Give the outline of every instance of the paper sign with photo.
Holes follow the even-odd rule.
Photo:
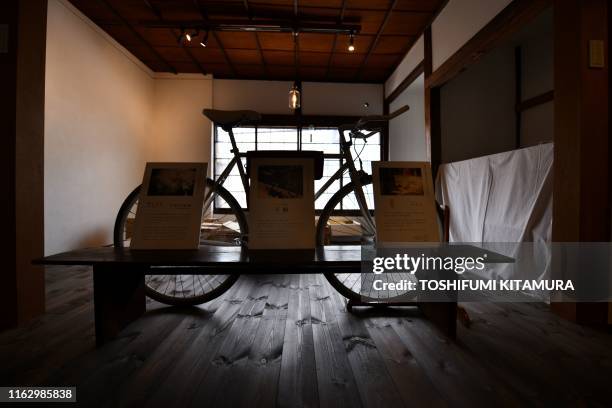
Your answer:
[[[130,249],[197,249],[199,245],[201,220],[205,193],[207,163],[147,163],[136,214],[133,237],[130,244]]]
[[[251,183],[249,205],[249,249],[304,249],[315,248],[314,202],[314,164],[312,159],[266,158],[252,158],[250,169],[250,177]]]
[[[424,162],[374,162],[373,167],[373,179],[375,199],[375,218],[378,243],[409,242],[439,242],[440,238],[435,203],[430,163]]]

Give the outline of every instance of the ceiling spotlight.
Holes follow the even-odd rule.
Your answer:
[[[349,36],[349,43],[347,48],[349,52],[353,52],[355,51],[354,40],[354,34],[351,32]]]
[[[200,46],[206,48],[208,43],[209,31],[207,30],[203,38],[200,42]]]
[[[181,29],[181,33],[178,38],[178,41],[180,45],[184,45],[192,41],[192,35],[189,33],[184,30],[186,29]]]

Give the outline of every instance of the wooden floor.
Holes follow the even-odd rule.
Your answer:
[[[147,315],[124,330],[120,338],[101,348],[94,348],[91,270],[85,268],[59,267],[47,269],[48,313],[26,327],[0,334],[0,385],[75,385],[80,406],[192,406],[208,407],[239,406],[333,407],[460,406],[522,406],[609,406],[612,401],[612,335],[577,326],[555,317],[542,305],[520,304],[466,304],[473,323],[469,328],[459,325],[457,342],[448,341],[412,310],[361,311],[354,315],[346,313],[343,300],[319,275],[242,277],[225,296],[199,308],[174,309],[149,301]]]

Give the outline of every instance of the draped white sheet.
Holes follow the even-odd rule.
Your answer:
[[[487,277],[500,277],[516,279],[535,279],[543,276],[548,269],[550,256],[547,244],[551,242],[552,216],[552,182],[553,144],[549,143],[522,149],[441,165],[436,180],[436,195],[438,202],[448,206],[450,210],[450,241],[470,243],[506,243],[499,246],[500,252],[510,256],[516,255],[519,244],[514,251],[508,249],[508,243],[534,242],[534,256],[528,258],[536,264],[517,268],[487,268],[486,273]],[[487,248],[494,250],[494,245],[488,244]],[[533,275],[537,269],[538,276]]]

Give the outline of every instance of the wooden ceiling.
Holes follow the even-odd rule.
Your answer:
[[[212,74],[217,78],[323,81],[340,82],[384,82],[443,4],[444,0],[170,0],[70,0],[75,6],[154,71],[163,72]],[[202,21],[202,23],[226,20],[249,22],[272,19],[290,20],[295,22],[323,20],[360,25],[360,31],[355,38],[355,52],[351,53],[347,50],[348,36],[343,34],[300,33],[295,42],[291,33],[211,31],[206,49],[201,47],[198,40],[182,47],[178,42],[182,22]],[[152,22],[169,23],[172,28],[155,27]]]

